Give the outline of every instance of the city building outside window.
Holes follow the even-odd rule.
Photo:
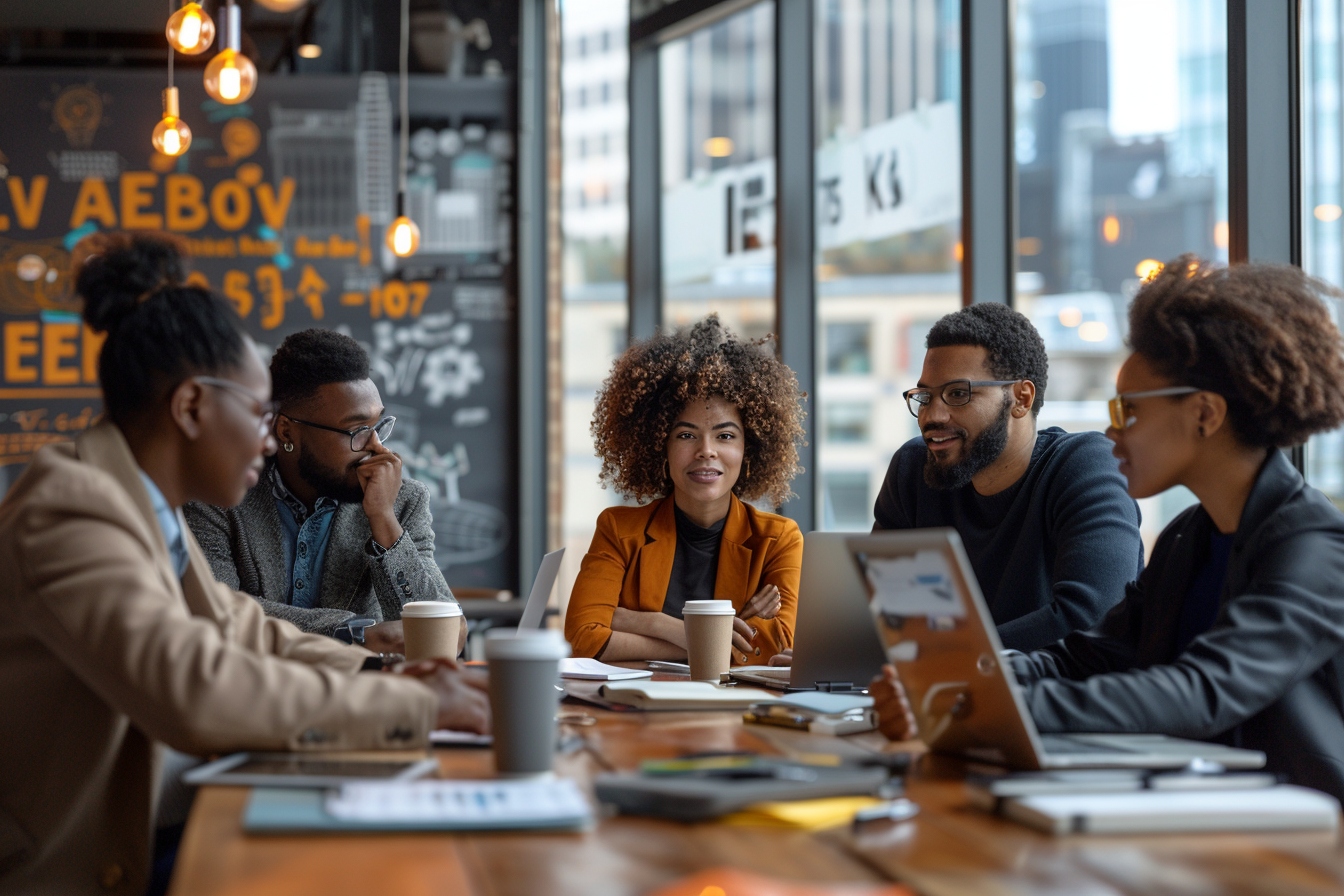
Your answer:
[[[564,457],[561,519],[566,554],[559,579],[559,600],[562,611],[567,603],[579,565],[589,546],[599,512],[620,500],[612,491],[598,487],[599,464],[589,429],[597,389],[627,341],[626,246],[629,220],[626,205],[628,161],[624,154],[628,114],[624,90],[608,101],[611,83],[624,83],[628,70],[628,50],[623,36],[628,25],[628,4],[622,0],[561,0],[562,47],[577,49],[561,58],[561,95],[577,100],[562,110],[562,144],[578,149],[561,160],[564,203],[561,209],[563,305],[562,320],[562,437]],[[604,102],[586,102],[601,93]]]
[[[954,0],[817,0],[815,4],[816,278],[819,337],[815,412],[824,424],[812,426],[817,449],[819,526],[831,530],[867,530],[873,525],[872,505],[893,452],[919,432],[900,395],[916,384],[923,359],[925,334],[934,320],[961,307],[959,250],[961,206],[959,80],[959,3]],[[868,425],[855,419],[862,408]]]
[[[775,330],[775,174],[774,141],[775,109],[774,4],[766,0],[665,44],[659,48],[663,325],[682,326],[717,311],[726,326],[744,338],[758,338]]]
[[[1103,430],[1107,424],[1106,400],[1115,392],[1115,373],[1126,356],[1127,308],[1144,278],[1159,265],[1187,251],[1226,262],[1228,242],[1226,1],[1214,0],[1018,0],[1016,25],[1015,150],[1018,167],[1018,271],[1016,305],[1041,331],[1050,359],[1050,378],[1039,426]],[[1165,524],[1196,499],[1183,488],[1141,501],[1143,536],[1149,547]]]
[[[1344,111],[1344,63],[1344,3],[1339,0],[1305,0],[1302,9],[1302,175],[1303,195],[1302,254],[1304,270],[1338,287],[1344,287],[1344,186],[1341,177],[1341,115]],[[1325,492],[1339,506],[1344,507],[1344,432],[1337,431],[1312,437],[1305,447],[1305,465],[1308,482]],[[1344,305],[1336,299],[1328,300],[1338,323],[1344,323]]]

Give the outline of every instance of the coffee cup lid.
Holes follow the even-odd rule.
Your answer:
[[[435,600],[431,601],[412,601],[402,605],[402,618],[436,618],[462,616],[463,612],[461,606],[454,601],[446,601]]]
[[[737,614],[730,600],[693,600],[685,602],[683,609],[683,615],[726,615],[731,616]]]
[[[571,656],[571,647],[559,631],[547,629],[536,629],[522,630],[514,628],[493,628],[486,632],[485,659],[557,660]]]

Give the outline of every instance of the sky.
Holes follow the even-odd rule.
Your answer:
[[[1110,66],[1110,129],[1116,136],[1138,136],[1174,132],[1178,122],[1177,67],[1177,0],[1111,0],[1108,4]]]

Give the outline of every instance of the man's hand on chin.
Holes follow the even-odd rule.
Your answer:
[[[402,528],[394,513],[394,504],[400,489],[402,464],[401,458],[375,438],[370,443],[371,454],[358,464],[356,471],[363,494],[362,506],[369,523],[374,541],[384,549],[391,548],[402,535]]]

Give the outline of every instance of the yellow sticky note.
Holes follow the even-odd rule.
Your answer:
[[[757,826],[778,827],[812,831],[849,823],[857,812],[883,802],[875,797],[855,796],[784,802],[770,802],[755,804],[721,819],[722,823],[737,826]]]

